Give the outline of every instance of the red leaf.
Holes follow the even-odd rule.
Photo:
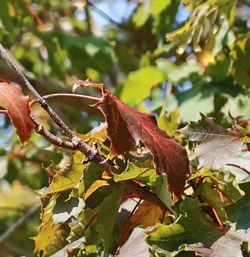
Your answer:
[[[1,106],[8,110],[8,113],[10,117],[12,122],[16,129],[22,143],[26,141],[30,138],[32,129],[36,126],[35,125],[30,116],[29,100],[28,96],[24,96],[22,93],[20,88],[15,86],[10,85],[7,83],[4,82],[0,83],[0,106]]]
[[[104,115],[108,125],[107,130],[107,134],[111,141],[111,152],[115,154],[122,154],[134,147],[141,141],[149,150],[153,156],[157,174],[166,175],[168,176],[169,190],[174,192],[179,199],[184,189],[184,187],[186,178],[189,173],[189,163],[186,151],[176,140],[165,133],[158,126],[155,117],[151,114],[142,113],[135,110],[121,102],[118,98],[113,95],[100,84],[91,83],[90,81],[84,82],[80,81],[76,83],[75,88],[78,86],[93,86],[102,89],[102,99],[94,105],[99,108]]]

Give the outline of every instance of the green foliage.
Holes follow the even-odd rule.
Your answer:
[[[190,256],[219,257],[249,256],[250,246],[249,232],[250,188],[249,182],[250,138],[249,134],[250,42],[249,28],[248,1],[221,0],[193,1],[188,0],[92,1],[49,0],[39,1],[0,0],[0,42],[9,49],[36,90],[42,95],[49,95],[48,101],[56,112],[69,126],[74,134],[92,149],[87,152],[59,126],[55,126],[51,119],[33,98],[16,73],[1,58],[0,63],[0,192],[0,256],[83,257],[103,256],[172,257]],[[84,80],[83,85],[73,96],[59,94],[72,92],[72,87],[77,80]],[[29,211],[39,201],[42,209],[30,215]],[[121,10],[126,10],[126,15],[120,19]],[[106,25],[99,26],[100,19],[105,20]],[[13,82],[18,84],[22,90],[13,86]],[[117,13],[108,8],[110,3]],[[16,222],[22,224],[15,227]]]

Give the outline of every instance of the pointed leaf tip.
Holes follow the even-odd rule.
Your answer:
[[[169,190],[174,192],[179,199],[183,191],[186,179],[189,173],[189,162],[185,148],[174,139],[164,132],[158,127],[154,115],[139,112],[128,106],[121,101],[104,88],[102,89],[103,95],[101,100],[95,105],[104,115],[108,125],[107,130],[107,134],[111,141],[111,152],[114,154],[122,154],[134,147],[140,142],[144,143],[151,153],[153,157],[157,173],[168,177]]]

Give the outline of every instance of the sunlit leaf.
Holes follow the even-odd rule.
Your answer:
[[[85,194],[85,199],[86,199],[91,195],[97,190],[102,187],[107,186],[109,186],[109,183],[105,180],[96,180],[88,189]]]
[[[204,213],[202,213],[200,209],[198,200],[186,197],[184,201],[180,204],[180,209],[183,214],[176,220],[176,222],[170,225],[157,224],[153,230],[148,232],[147,242],[151,245],[156,245],[163,249],[170,251],[176,250],[182,243],[188,243],[205,242],[207,243],[212,242],[221,235],[220,227],[215,224],[210,217]]]
[[[143,201],[138,207],[137,211],[135,213],[131,218],[130,221],[132,226],[135,226],[142,225],[145,227],[152,226],[162,221],[164,215],[164,211],[159,207],[147,201]]]
[[[48,203],[44,209],[42,211],[42,222],[38,230],[38,235],[34,237],[33,238],[33,239],[35,243],[35,247],[34,252],[38,254],[42,253],[42,256],[48,256],[54,253],[63,247],[66,243],[66,237],[67,237],[69,233],[69,229],[67,225],[63,224],[58,224],[54,225],[53,222],[53,217],[52,219],[53,214],[52,211],[56,203],[56,195],[54,194],[50,198]]]
[[[196,147],[192,158],[198,157],[199,159],[200,167],[204,166],[215,170],[220,168],[229,163],[231,159],[235,158],[240,155],[242,146],[243,145],[240,139],[240,136],[229,131],[217,123],[214,119],[206,117],[202,115],[201,119],[198,123],[192,122],[188,125],[179,131],[183,134],[187,136],[191,140],[199,143]]]
[[[149,95],[151,90],[153,86],[157,86],[160,82],[164,81],[166,77],[165,76],[164,72],[157,68],[153,66],[145,66],[147,67],[142,67],[142,68],[129,74],[127,79],[124,83],[123,89],[121,93],[121,100],[127,103],[132,104],[137,104],[140,102]],[[133,94],[130,93],[133,91]]]
[[[114,176],[114,180],[118,182],[119,181],[121,181],[133,179],[141,175],[142,175],[150,169],[146,167],[141,167],[137,166],[133,163],[130,163],[127,167],[125,171],[124,171],[120,174],[115,174]]]

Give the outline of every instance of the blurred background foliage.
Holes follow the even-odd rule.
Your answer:
[[[250,79],[250,0],[216,0],[200,1],[178,0],[85,0],[0,0],[0,40],[18,61],[36,89],[43,95],[61,92],[71,92],[72,85],[79,79],[90,79],[97,82],[101,82],[123,101],[141,111],[154,113],[158,118],[159,126],[169,133],[190,121],[198,121],[200,112],[216,118],[222,124],[229,125],[228,111],[237,119],[248,119],[250,107],[249,99]],[[38,202],[35,191],[46,186],[48,181],[45,169],[52,163],[59,163],[63,156],[62,152],[54,150],[41,136],[34,134],[29,142],[24,146],[20,145],[8,117],[0,114],[0,235],[32,206]],[[81,99],[61,98],[53,98],[50,103],[64,120],[76,131],[83,134],[103,121],[97,110],[89,106],[90,102]],[[0,246],[0,255],[5,257],[25,255],[31,257],[34,246],[29,238],[35,235],[39,220],[38,211]],[[42,109],[35,105],[32,109],[32,114],[53,133],[58,134],[50,119]],[[5,62],[0,59],[0,80],[22,84]],[[98,91],[91,89],[83,89],[84,93],[98,96]]]

